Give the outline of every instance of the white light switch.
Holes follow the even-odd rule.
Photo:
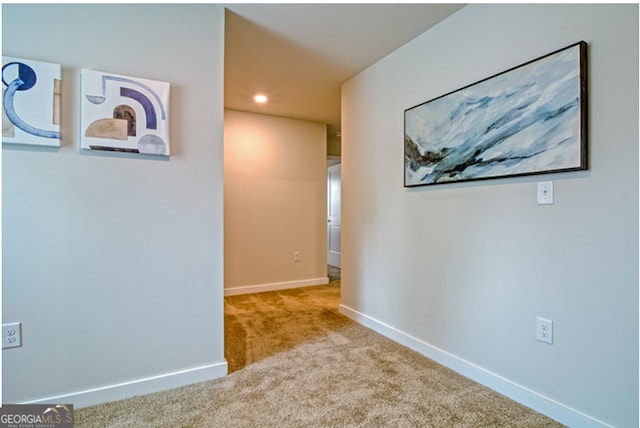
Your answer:
[[[537,202],[539,205],[546,204],[554,204],[554,198],[553,181],[548,181],[544,182],[537,182]]]

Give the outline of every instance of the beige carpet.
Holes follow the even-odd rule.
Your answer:
[[[167,391],[76,410],[75,427],[562,427],[558,423],[453,372],[416,353],[361,326],[338,313],[339,281],[334,281],[330,285],[225,298],[225,353],[231,373],[228,377]]]

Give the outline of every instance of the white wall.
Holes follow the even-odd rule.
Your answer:
[[[312,122],[229,110],[225,110],[224,198],[225,230],[225,294],[237,294],[327,283],[326,240],[326,125]],[[300,252],[300,261],[294,262],[293,253]]]
[[[62,148],[56,151],[3,146],[3,322],[23,322],[23,347],[3,351],[5,403],[17,403],[38,400],[73,403],[77,406],[226,375],[223,347],[223,80],[224,9],[216,5],[2,5],[3,54],[62,64]],[[84,68],[170,82],[171,160],[136,159],[130,156],[79,153],[80,70]]]
[[[620,427],[638,427],[638,5],[470,5],[352,79],[343,86],[343,234],[342,311],[464,373],[573,426],[609,424]],[[403,110],[581,40],[589,42],[589,171],[407,189],[403,188]],[[551,346],[534,340],[536,315],[554,320],[555,343]],[[536,181],[554,180],[556,203],[548,207],[536,205]]]

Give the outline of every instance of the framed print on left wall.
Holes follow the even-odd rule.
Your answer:
[[[61,116],[60,112],[61,78],[61,65],[26,59],[2,56],[2,65],[3,98],[2,137],[3,143],[58,147],[61,143]]]
[[[170,156],[169,133],[169,83],[90,70],[82,70],[81,101],[81,148],[89,150],[123,152],[166,156]]]

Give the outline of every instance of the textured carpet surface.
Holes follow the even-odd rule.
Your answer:
[[[228,377],[171,390],[76,410],[75,427],[562,427],[558,423],[439,365],[421,355],[361,326],[338,313],[339,282],[333,281],[330,285],[225,298],[225,353],[231,373]]]

